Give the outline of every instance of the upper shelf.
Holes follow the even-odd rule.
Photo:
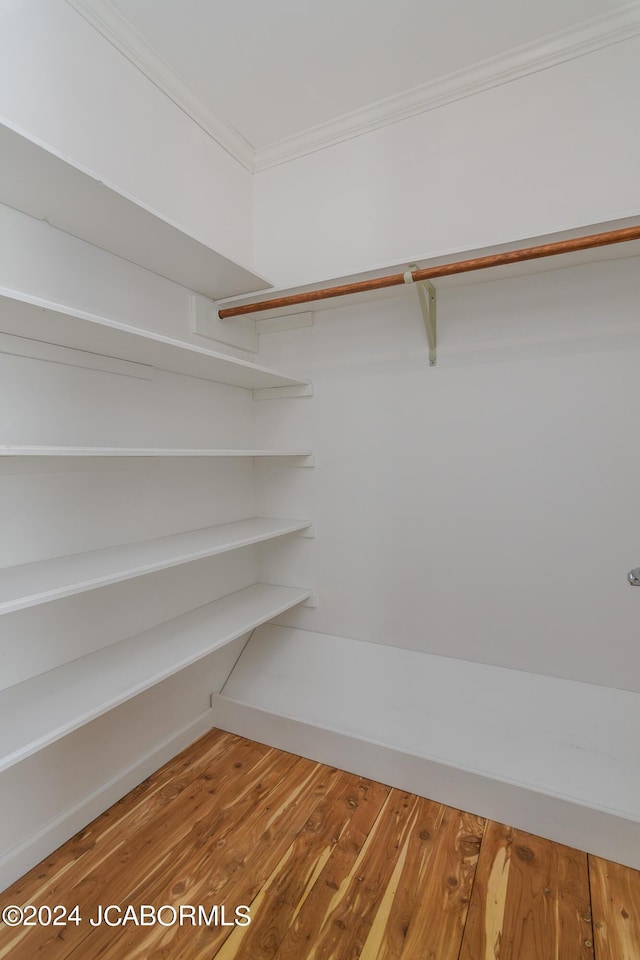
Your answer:
[[[48,148],[2,123],[0,127],[0,201],[143,267],[214,299],[253,292],[269,287],[268,281],[217,252],[159,213],[97,178],[90,172],[64,159]]]
[[[134,362],[181,374],[252,389],[265,389],[277,387],[305,385],[307,381],[292,378],[256,364],[102,317],[66,307],[56,308],[52,305],[0,287],[0,332],[100,355]]]

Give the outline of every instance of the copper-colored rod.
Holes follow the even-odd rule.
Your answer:
[[[494,267],[640,239],[640,225],[516,250],[412,271],[413,282],[432,279]],[[219,311],[220,320],[272,309],[278,309],[346,295],[372,291],[405,284],[405,273],[400,273],[377,278],[302,293],[225,308]]]

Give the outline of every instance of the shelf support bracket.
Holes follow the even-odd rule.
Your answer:
[[[437,360],[436,341],[436,289],[430,281],[426,280],[415,282],[413,275],[413,271],[418,269],[417,265],[413,265],[404,275],[404,282],[415,284],[428,342],[429,348],[429,366],[435,366]]]
[[[429,366],[435,366],[437,358],[436,345],[436,291],[434,286],[428,281],[421,281],[416,284],[417,292],[426,332],[429,346]]]

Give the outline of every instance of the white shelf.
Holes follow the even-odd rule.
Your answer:
[[[15,336],[56,345],[103,356],[125,360],[181,374],[252,389],[266,389],[280,387],[306,385],[307,381],[286,376],[257,364],[91,314],[0,287],[0,331]]]
[[[311,591],[288,587],[255,584],[142,633],[4,690],[0,692],[0,772],[122,703],[308,598]]]
[[[111,185],[98,179],[95,174],[61,157],[45,145],[3,123],[0,127],[0,201],[143,267],[214,299],[258,291],[269,287],[268,281],[217,252],[172,221]]]
[[[0,448],[0,457],[143,457],[182,457],[227,458],[240,457],[251,458],[255,457],[266,458],[274,457],[309,458],[313,455],[311,450],[253,449],[216,449],[194,448],[145,448],[111,447],[53,446],[20,445],[2,444]]]
[[[0,615],[59,599],[250,545],[307,529],[312,524],[308,521],[265,518],[253,518],[198,530],[31,563],[0,569]]]

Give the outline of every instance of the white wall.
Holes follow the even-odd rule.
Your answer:
[[[229,155],[63,0],[4,0],[0,6],[0,116],[173,221],[221,253],[246,266],[252,266],[252,197],[251,174]]]
[[[640,563],[640,514],[637,501],[640,454],[637,407],[640,342],[638,259],[622,259],[440,289],[438,296],[438,363],[429,369],[426,338],[414,290],[402,289],[394,298],[317,312],[312,327],[261,337],[261,359],[311,376],[315,398],[257,405],[260,443],[310,443],[317,455],[317,467],[306,476],[262,485],[259,509],[276,516],[286,498],[290,510],[308,512],[318,527],[308,552],[297,544],[280,558],[279,579],[314,584],[320,606],[289,614],[280,622],[310,630],[583,681],[640,691],[640,650],[637,643],[640,594],[626,583],[626,571]]]
[[[637,158],[640,147],[640,128],[635,122],[640,40],[635,38],[256,174],[256,268],[278,286],[321,280],[387,265],[534,236],[637,214],[640,210]]]

